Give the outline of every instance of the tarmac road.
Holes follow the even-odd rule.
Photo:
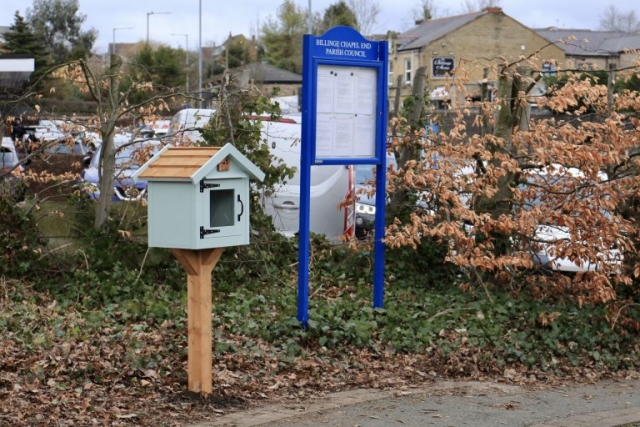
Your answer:
[[[625,427],[640,426],[640,380],[601,381],[596,384],[547,388],[542,390],[533,390],[513,385],[481,382],[442,382],[419,389],[396,391],[358,390],[331,394],[325,398],[287,404],[276,404],[223,416],[189,427],[211,427],[215,426],[242,427],[262,426],[267,427],[386,427],[390,426],[421,427],[447,427],[451,426],[496,427],[502,426],[515,427]]]

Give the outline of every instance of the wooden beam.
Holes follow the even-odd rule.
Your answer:
[[[188,303],[187,311],[188,317],[188,390],[208,396],[212,391],[212,272],[222,253],[222,248],[200,250],[180,249],[172,249],[172,252],[176,257],[187,273]]]
[[[171,249],[172,253],[185,270],[188,275],[198,275],[199,273],[198,260],[197,251],[192,250],[188,249]]]

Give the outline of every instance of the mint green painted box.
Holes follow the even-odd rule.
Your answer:
[[[153,247],[200,250],[249,244],[250,238],[250,179],[264,180],[264,173],[230,143],[220,147],[175,147],[167,145],[147,162],[133,175],[133,180],[147,180],[148,214],[148,246]]]

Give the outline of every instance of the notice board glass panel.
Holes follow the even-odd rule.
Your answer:
[[[378,103],[378,69],[374,67],[363,67],[320,64],[317,71],[316,114],[315,159],[366,158],[376,157],[376,129],[377,121],[376,111]]]

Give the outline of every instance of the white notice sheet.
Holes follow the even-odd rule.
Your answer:
[[[330,156],[333,151],[334,141],[334,128],[330,114],[318,114],[316,121],[316,155],[324,157]]]
[[[336,91],[334,96],[335,102],[334,111],[338,113],[347,113],[345,114],[353,113],[355,109],[355,98],[357,78],[353,69],[356,67],[340,67],[345,69],[336,72]]]
[[[332,113],[334,108],[333,104],[334,98],[334,80],[333,76],[328,74],[324,75],[320,75],[320,73],[318,74],[317,95],[317,113]]]
[[[377,88],[377,75],[375,69],[370,69],[364,68],[359,71],[356,91],[357,97],[356,111],[360,114],[375,114],[376,110]]]

